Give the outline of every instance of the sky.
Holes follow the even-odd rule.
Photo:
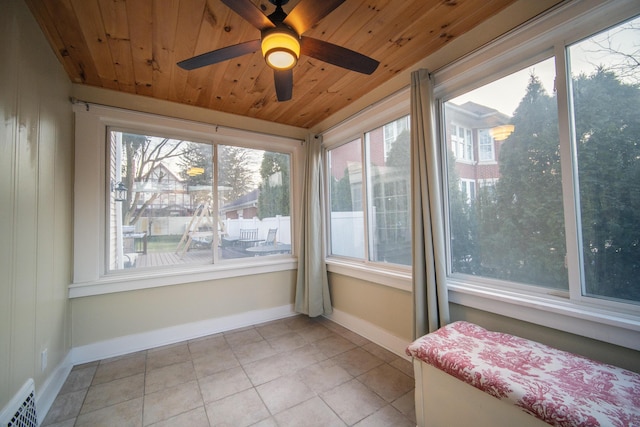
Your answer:
[[[571,72],[573,76],[582,73],[589,75],[593,73],[598,65],[608,65],[619,64],[622,59],[621,55],[613,55],[605,51],[604,46],[610,46],[613,50],[623,52],[628,55],[632,55],[636,60],[640,61],[640,17],[636,19],[613,29],[601,33],[591,38],[576,43],[569,48]],[[531,74],[536,75],[549,95],[553,94],[554,90],[555,70],[555,62],[552,57],[546,60],[524,69],[451,100],[455,104],[460,105],[470,101],[493,108],[503,113],[512,116],[525,92]],[[640,80],[640,69],[635,72],[635,79]]]

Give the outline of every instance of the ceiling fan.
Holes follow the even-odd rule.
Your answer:
[[[268,0],[277,7],[274,12],[267,16],[250,0],[221,0],[225,5],[261,31],[261,38],[222,48],[181,61],[177,65],[186,70],[191,70],[231,59],[261,50],[266,62],[274,71],[275,87],[278,101],[291,100],[293,87],[293,68],[301,55],[306,55],[331,64],[350,70],[366,74],[372,74],[380,63],[376,60],[346,48],[314,38],[301,35],[346,0],[302,0],[288,14],[281,8],[290,0]]]

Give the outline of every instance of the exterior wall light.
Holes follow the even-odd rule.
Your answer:
[[[128,190],[124,184],[123,182],[118,182],[114,188],[113,189],[115,196],[114,200],[117,201],[126,201],[127,199],[127,194]]]
[[[515,129],[515,125],[506,124],[508,125],[503,125],[495,127],[490,129],[490,133],[492,137],[495,141],[501,141],[505,140],[513,133]]]

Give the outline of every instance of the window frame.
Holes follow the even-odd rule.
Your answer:
[[[562,5],[500,38],[470,55],[435,72],[434,96],[441,112],[445,102],[474,89],[548,58],[555,57],[561,163],[563,174],[562,187],[564,198],[564,214],[567,233],[567,260],[569,292],[565,292],[460,274],[451,275],[451,264],[448,260],[448,288],[451,302],[507,316],[638,350],[640,346],[640,305],[611,301],[581,295],[580,247],[578,241],[576,188],[573,182],[577,167],[572,152],[568,83],[566,73],[566,47],[640,13],[640,5],[628,0],[604,3],[588,0]],[[442,160],[446,162],[446,150],[441,149],[446,142],[443,135],[444,123],[440,122],[440,153]],[[447,182],[443,186],[442,210],[448,214]],[[445,232],[450,235],[449,224]],[[448,238],[446,245],[449,251]]]
[[[301,191],[302,169],[299,165],[304,154],[301,140],[145,113],[91,104],[74,104],[76,136],[74,194],[74,276],[69,288],[70,298],[210,280],[295,269],[297,264],[294,246],[291,254],[266,257],[251,257],[211,264],[152,270],[142,269],[138,272],[133,269],[108,272],[106,266],[107,195],[110,190],[110,172],[107,167],[109,145],[108,129],[124,129],[143,134],[161,135],[168,138],[183,139],[206,143],[236,146],[260,150],[281,152],[291,155],[290,185],[291,221],[292,242],[296,242],[298,208],[294,207]]]
[[[478,164],[496,164],[495,147],[495,140],[491,135],[489,129],[486,128],[478,130]],[[489,154],[488,158],[483,158],[483,153]],[[483,147],[489,148],[487,150],[483,150]]]
[[[339,146],[359,139],[363,149],[362,154],[362,164],[366,166],[365,149],[366,133],[410,114],[410,96],[409,89],[405,88],[386,98],[322,133],[323,157],[324,170],[328,170],[328,151]],[[412,288],[411,273],[411,266],[372,261],[368,261],[369,247],[369,230],[365,228],[365,259],[360,259],[330,254],[331,236],[330,222],[331,208],[330,203],[326,203],[325,210],[327,229],[325,236],[325,261],[329,272],[333,272],[410,292]],[[328,172],[325,176],[325,200],[330,201]],[[369,213],[365,205],[365,222],[367,222]]]

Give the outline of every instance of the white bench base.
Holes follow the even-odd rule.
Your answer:
[[[426,363],[414,358],[413,362],[415,379],[415,403],[417,422],[418,427],[453,427],[460,426],[489,427],[534,427],[549,426],[545,422],[523,411],[509,402],[496,398]]]

